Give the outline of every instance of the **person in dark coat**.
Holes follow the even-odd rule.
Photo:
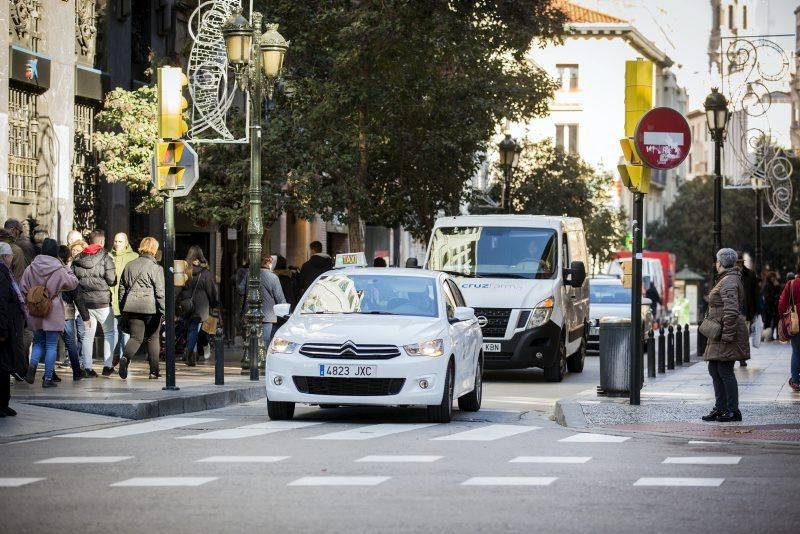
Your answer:
[[[662,304],[662,300],[654,283],[650,281],[650,285],[645,293],[645,297],[650,300],[650,304],[652,316],[654,320],[658,317],[657,310],[658,312],[658,306]]]
[[[300,298],[316,279],[320,275],[332,269],[333,269],[333,261],[329,255],[322,253],[322,244],[318,241],[313,241],[309,246],[311,257],[302,266],[300,270],[299,281],[297,289],[296,301]]]
[[[718,250],[716,267],[718,272],[717,282],[708,296],[709,309],[707,319],[715,321],[722,325],[722,332],[719,339],[708,339],[703,359],[707,361],[715,392],[716,402],[710,413],[702,418],[705,421],[731,422],[743,420],[738,405],[738,386],[734,371],[735,362],[750,359],[749,333],[744,316],[741,312],[746,298],[739,268],[735,266],[737,255],[734,250],[727,248]]]
[[[196,366],[197,356],[196,350],[199,333],[202,323],[211,315],[211,311],[218,307],[218,295],[217,288],[212,275],[208,268],[208,263],[200,247],[195,245],[190,248],[186,258],[187,265],[191,267],[191,278],[185,285],[178,298],[178,303],[190,298],[193,304],[193,312],[183,319],[188,322],[187,333],[187,344],[185,350],[185,359],[188,366]]]
[[[14,252],[8,243],[0,243],[0,418],[8,416],[14,416],[18,413],[9,407],[10,395],[10,382],[12,375],[21,380],[27,369],[27,356],[25,352],[22,333],[25,321],[26,311],[25,301],[16,279],[11,270]]]
[[[71,290],[62,292],[62,299],[64,303],[65,323],[64,331],[61,334],[69,359],[69,364],[73,373],[73,380],[81,380],[83,377],[83,372],[80,367],[81,363],[80,353],[76,338],[76,331],[75,322],[76,310],[79,309],[81,314],[88,315],[88,311],[79,297],[77,288]],[[65,265],[69,266],[71,262],[71,255],[69,247],[62,245],[58,249],[58,257]]]
[[[4,229],[14,237],[15,243],[23,252],[26,264],[26,266],[30,264],[36,255],[37,255],[33,244],[25,233],[24,227],[20,221],[12,218],[4,222]]]
[[[286,258],[281,255],[277,255],[277,258],[273,273],[278,277],[285,300],[291,305],[291,309],[293,311],[297,300],[296,295],[296,275],[288,269]]]
[[[6,243],[9,245],[12,252],[12,262],[10,268],[17,282],[20,280],[25,269],[28,265],[24,252],[16,243],[16,239],[13,233],[5,229],[0,229],[0,243]]]
[[[740,268],[743,287],[745,294],[745,305],[743,311],[747,322],[748,332],[750,331],[755,317],[760,313],[759,306],[759,282],[755,272],[746,267],[741,252],[737,252],[739,259],[736,265]],[[741,360],[740,367],[746,367],[748,362]]]
[[[90,235],[90,243],[72,263],[72,268],[79,281],[78,293],[89,314],[80,316],[84,323],[81,352],[84,360],[84,368],[90,377],[98,376],[93,370],[92,358],[94,338],[98,323],[102,327],[104,339],[103,350],[104,366],[102,372],[103,376],[110,376],[113,372],[113,350],[116,344],[117,330],[112,305],[112,294],[111,287],[116,284],[116,271],[113,259],[104,249],[105,235],[102,230],[95,230]]]
[[[119,362],[119,376],[124,380],[127,376],[128,365],[143,343],[147,343],[148,360],[150,367],[150,379],[159,379],[160,326],[165,310],[165,284],[163,270],[155,261],[155,255],[158,249],[158,241],[152,237],[145,237],[139,245],[139,257],[127,263],[122,273],[119,288],[119,309],[124,316],[123,323],[127,322],[130,335]]]

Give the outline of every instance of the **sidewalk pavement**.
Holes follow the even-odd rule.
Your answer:
[[[762,344],[759,349],[751,349],[751,357],[746,368],[736,365],[735,371],[739,386],[740,409],[744,420],[738,423],[705,423],[700,418],[711,410],[714,404],[713,386],[705,363],[694,356],[692,365],[671,370],[652,379],[646,378],[641,395],[641,406],[630,406],[627,398],[614,398],[598,397],[595,390],[587,390],[577,395],[559,400],[556,405],[556,420],[564,426],[583,429],[601,429],[663,433],[699,438],[761,440],[800,443],[800,393],[794,393],[788,384],[791,350],[790,345],[774,342]]]
[[[176,361],[176,383],[178,391],[164,391],[166,373],[165,363],[161,361],[161,378],[154,380],[148,379],[149,367],[142,356],[137,356],[130,365],[127,380],[122,380],[116,373],[109,377],[85,378],[79,381],[72,381],[70,370],[57,368],[57,372],[62,379],[57,388],[42,389],[41,384],[44,369],[41,365],[34,384],[14,383],[11,389],[11,405],[20,412],[20,405],[32,405],[128,419],[142,419],[200,411],[259,399],[265,397],[265,390],[262,371],[259,381],[250,381],[249,374],[243,375],[240,368],[241,347],[235,346],[225,351],[225,385],[215,386],[214,355],[208,360],[201,360],[196,367],[189,367],[180,361]]]

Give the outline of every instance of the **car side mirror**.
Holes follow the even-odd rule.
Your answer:
[[[570,267],[569,272],[570,278],[570,282],[569,282],[572,287],[582,287],[586,279],[586,269],[584,263],[581,261],[572,261]]]
[[[277,317],[287,318],[290,314],[291,305],[287,303],[282,304],[276,304],[274,307],[274,311]]]
[[[453,322],[468,321],[475,319],[474,309],[470,307],[456,307],[454,313],[454,317],[451,321]]]

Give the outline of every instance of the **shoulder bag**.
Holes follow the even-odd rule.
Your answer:
[[[779,320],[778,329],[779,339],[785,342],[789,340],[800,333],[800,319],[794,300],[794,287],[793,289],[794,280],[789,282],[788,288],[790,301],[787,309],[782,315]]]
[[[136,277],[126,293],[123,299],[119,303],[120,317],[118,327],[123,333],[130,334],[130,327],[127,315],[125,308],[128,297],[133,290],[138,281],[140,280],[144,273],[142,270]]]
[[[189,319],[194,314],[195,310],[194,298],[198,287],[202,279],[204,273],[202,270],[197,278],[190,297],[181,299],[178,302],[176,306],[176,315],[184,319]]]

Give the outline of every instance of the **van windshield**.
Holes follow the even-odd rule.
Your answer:
[[[547,279],[554,277],[557,266],[557,234],[553,229],[509,227],[441,227],[434,231],[427,268],[467,277]]]

